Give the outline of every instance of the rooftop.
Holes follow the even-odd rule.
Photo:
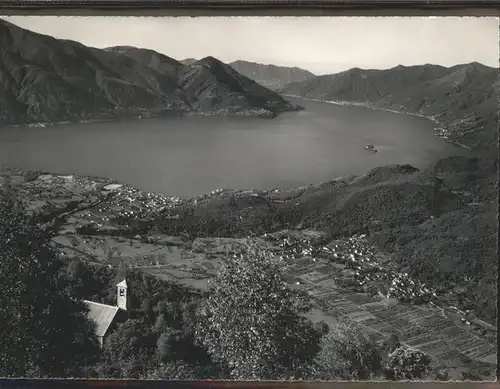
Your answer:
[[[119,283],[117,285],[118,287],[122,287],[127,288],[127,286],[126,279],[123,280]]]
[[[98,337],[102,337],[105,335],[119,310],[119,308],[115,306],[112,306],[95,302],[84,300],[90,310],[88,315],[96,324],[96,334]]]

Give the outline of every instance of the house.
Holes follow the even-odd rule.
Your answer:
[[[96,334],[101,347],[103,346],[105,338],[115,328],[117,324],[126,321],[128,317],[128,296],[126,279],[117,284],[117,305],[113,306],[91,301],[84,300],[89,309],[88,316],[96,323]]]

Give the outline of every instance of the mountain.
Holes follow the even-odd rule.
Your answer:
[[[211,111],[222,106],[224,110],[230,110],[234,108],[234,104],[250,111],[264,108],[272,112],[278,112],[281,108],[292,110],[293,106],[277,94],[234,70],[231,66],[227,65],[213,57],[207,57],[203,59],[183,68],[179,74],[180,85],[184,91],[195,98],[192,102],[193,107],[202,111]]]
[[[190,65],[198,61],[197,59],[191,58],[187,58],[185,59],[184,59],[180,61],[179,62],[185,65]]]
[[[153,69],[155,71],[164,74],[176,75],[184,65],[180,62],[167,56],[152,50],[127,46],[113,46],[104,50],[125,55],[133,59],[143,65]]]
[[[306,70],[295,67],[288,67],[271,65],[267,65],[251,62],[238,60],[229,64],[232,67],[238,72],[256,81],[262,85],[271,89],[275,90],[280,88],[287,84],[294,82],[301,82],[315,77],[314,74]]]
[[[493,159],[497,158],[498,95],[499,91],[498,70],[478,63],[470,63],[447,68],[435,65],[399,66],[385,70],[364,70],[356,68],[341,73],[316,77],[304,81],[291,83],[280,89],[280,93],[323,100],[354,103],[431,117],[441,124],[441,135],[451,141],[465,145],[475,150],[489,151]]]
[[[12,124],[113,119],[124,117],[152,116],[178,114],[189,112],[207,114],[228,114],[273,116],[285,111],[297,108],[277,94],[261,86],[214,59],[209,60],[220,65],[211,67],[204,67],[202,74],[171,58],[151,50],[123,46],[98,49],[85,46],[77,42],[57,39],[26,30],[0,20],[0,44],[2,48],[0,56],[0,124]],[[209,95],[208,90],[225,92],[224,98],[217,99]],[[202,84],[199,77],[207,77]],[[188,91],[182,86],[190,86]]]

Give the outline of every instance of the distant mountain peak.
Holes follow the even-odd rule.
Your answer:
[[[197,61],[196,63],[199,64],[213,65],[216,64],[223,64],[223,62],[212,56],[207,56]]]
[[[120,52],[124,52],[130,50],[137,49],[137,47],[131,46],[120,45],[118,46],[110,46],[102,49],[106,51]]]
[[[464,65],[464,67],[480,71],[488,70],[492,69],[492,68],[478,62],[475,61]]]
[[[459,142],[478,151],[482,147],[491,147],[489,140],[494,139],[496,133],[492,126],[472,126],[467,129],[466,121],[473,117],[483,116],[482,121],[486,123],[497,123],[498,97],[497,89],[500,84],[498,80],[498,69],[491,68],[477,62],[466,64],[449,67],[429,64],[407,66],[399,65],[390,69],[378,70],[366,70],[360,73],[358,69],[352,69],[341,73],[319,76],[309,80],[291,83],[279,90],[283,94],[299,96],[316,99],[360,103],[377,108],[394,110],[406,113],[414,113],[439,120],[445,130],[439,130],[441,135],[449,140]],[[452,123],[450,129],[446,128],[448,123]]]
[[[279,89],[283,86],[289,83],[303,81],[315,77],[314,74],[306,70],[296,67],[290,67],[259,63],[241,60],[228,63],[233,69],[249,78],[254,80],[262,85],[274,90]]]
[[[185,59],[179,61],[179,62],[184,65],[188,65],[188,66],[193,64],[199,60],[192,58],[187,58]]]
[[[135,60],[148,66],[150,66],[154,63],[161,62],[176,67],[182,67],[182,64],[178,61],[164,54],[151,49],[140,48],[132,46],[113,46],[103,49],[106,51],[113,52],[125,55]]]
[[[307,70],[294,66],[288,66],[269,63],[261,63],[253,61],[241,60],[237,60],[230,63],[228,64],[231,66],[246,65],[263,67],[276,68],[295,70],[296,70],[308,73],[312,75],[312,76],[316,76],[313,73]]]

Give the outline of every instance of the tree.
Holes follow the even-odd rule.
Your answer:
[[[186,235],[187,233],[188,240],[192,242],[196,239],[199,226],[199,217],[196,216],[194,208],[189,207],[189,208],[184,209],[182,216],[182,221],[183,219],[185,230]]]
[[[144,316],[149,322],[154,323],[155,321],[155,315],[153,309],[153,305],[151,299],[147,298],[145,298],[141,303],[141,310]]]
[[[278,379],[299,378],[307,376],[309,368],[318,349],[320,334],[314,328],[312,324],[301,315],[310,309],[310,305],[301,295],[291,290],[283,280],[278,268],[265,252],[252,245],[249,245],[239,253],[230,258],[213,280],[208,297],[202,303],[199,311],[196,329],[196,337],[208,351],[214,361],[227,365],[233,378],[242,379]]]
[[[113,260],[115,256],[119,255],[120,253],[118,246],[114,245],[110,245],[110,244],[104,241],[101,245],[105,258],[105,260],[109,263]]]
[[[165,301],[159,300],[155,308],[156,311],[158,315],[162,315],[166,313],[167,309],[167,304]]]
[[[149,328],[144,321],[136,319],[129,319],[108,336],[104,345],[104,357],[102,364],[105,368],[102,373],[103,377],[108,378],[110,369],[116,370],[118,374],[116,376],[120,378],[137,378],[146,371],[153,361],[157,346],[156,343],[156,336]]]
[[[450,377],[449,378],[449,373],[445,370],[440,370],[436,372],[435,375],[434,379],[438,381],[449,381]],[[463,375],[462,376],[463,378]]]
[[[116,284],[114,271],[106,266],[90,264],[78,259],[74,259],[69,262],[65,261],[61,270],[61,277],[67,281],[67,293],[74,297],[92,301],[99,301],[107,303],[114,303],[116,300]]]
[[[212,368],[197,364],[193,365],[176,359],[175,361],[163,362],[148,371],[142,375],[142,379],[164,380],[173,379],[177,380],[210,379],[218,378],[212,372]]]
[[[191,366],[181,361],[169,361],[171,362],[162,363],[146,372],[143,374],[142,379],[153,380],[163,380],[174,379],[178,380],[193,379],[198,379],[199,375],[198,375],[196,370]]]
[[[175,338],[177,334],[175,330],[169,328],[164,330],[159,337],[157,341],[157,351],[159,358],[163,361],[167,361],[171,360],[174,354],[174,349]]]
[[[346,379],[356,379],[360,380],[372,378],[380,373],[381,369],[380,357],[380,353],[375,343],[363,335],[356,323],[346,321],[342,321],[330,327],[328,334],[321,339],[321,348],[316,358],[315,378],[323,380]]]
[[[318,331],[321,336],[321,337],[325,336],[329,333],[330,329],[327,323],[323,321],[321,321],[314,324],[314,328]]]
[[[392,333],[384,339],[384,340],[380,348],[380,349],[382,356],[382,362],[384,365],[387,363],[389,355],[395,350],[401,346],[398,335],[396,333]]]
[[[153,327],[153,331],[157,333],[162,333],[163,331],[167,326],[167,322],[164,315],[162,314],[160,314],[157,318]]]
[[[187,335],[182,331],[167,327],[163,331],[158,338],[157,343],[157,354],[162,362],[170,362],[174,360],[188,360],[190,359],[195,361],[199,356],[197,355],[192,355],[192,352],[198,351],[189,341]]]
[[[386,365],[386,371],[388,378],[396,380],[415,379],[421,379],[428,371],[431,360],[427,354],[419,350],[403,346],[400,346],[390,353]]]
[[[93,363],[98,358],[99,349],[94,324],[86,317],[87,309],[83,302],[67,294],[67,282],[61,275],[61,264],[51,246],[49,233],[32,221],[28,215],[23,211],[15,193],[10,187],[0,193],[0,336],[2,343],[0,350],[0,376],[9,377],[15,376],[34,377],[67,377],[84,375],[86,366]]]

